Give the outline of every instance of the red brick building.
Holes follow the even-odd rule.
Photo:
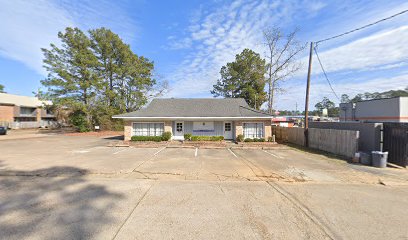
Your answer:
[[[42,101],[35,97],[23,96],[16,95],[4,93],[0,93],[0,125],[5,126],[16,129],[21,128],[29,128],[48,127],[54,125],[56,121],[54,114],[50,110],[50,106],[52,106],[52,102],[48,101]]]

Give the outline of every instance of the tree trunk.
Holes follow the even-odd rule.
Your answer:
[[[273,81],[272,82],[271,87],[270,102],[270,109],[269,114],[273,114],[273,107],[274,99],[275,87],[275,83],[277,82]]]
[[[271,114],[272,114],[272,110],[273,94],[273,89],[272,84],[270,79],[268,82],[268,113]]]
[[[112,65],[112,61],[110,58],[109,65],[109,69],[110,67],[109,72],[110,73],[109,80],[109,106],[112,107],[113,103],[112,90],[113,92],[113,74]]]
[[[270,62],[268,68],[269,68],[268,79],[268,113],[271,114],[272,114],[272,110],[273,104],[272,106],[273,100],[273,89],[272,72],[273,54],[273,52],[270,47]]]

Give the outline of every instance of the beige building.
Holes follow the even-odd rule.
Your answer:
[[[196,136],[222,136],[226,139],[235,140],[238,135],[242,135],[246,138],[261,138],[268,139],[271,135],[271,122],[272,116],[266,113],[250,108],[243,98],[238,98],[216,99],[215,98],[205,99],[182,99],[173,98],[169,99],[154,99],[147,107],[137,111],[129,113],[113,116],[113,118],[123,119],[125,123],[125,140],[130,140],[132,136],[161,136],[164,132],[168,131],[172,133],[172,139],[179,140],[183,140],[186,133]]]
[[[54,114],[49,110],[50,106],[52,106],[52,102],[48,101],[42,101],[35,97],[23,96],[4,93],[0,93],[0,125],[8,127],[14,129],[27,128],[49,127],[56,124],[56,120]]]
[[[357,103],[340,103],[340,121],[349,121],[372,122],[408,122],[408,97],[392,97],[394,98],[377,99],[355,102]]]

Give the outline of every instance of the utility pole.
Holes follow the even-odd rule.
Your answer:
[[[312,63],[313,45],[315,43],[311,42],[310,45],[309,63],[308,68],[307,81],[306,90],[305,109],[305,122],[304,131],[305,143],[304,141],[305,147],[308,147],[309,143],[308,134],[308,120],[309,100],[310,81],[312,67]]]
[[[298,110],[298,105],[296,101],[295,106],[295,115],[298,115],[298,112],[297,114]]]

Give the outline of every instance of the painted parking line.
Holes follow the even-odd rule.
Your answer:
[[[72,150],[68,152],[77,153],[84,153],[93,152],[91,151],[97,149],[101,148],[105,148],[104,147],[98,146],[94,147],[86,148],[80,148],[77,150]]]
[[[269,152],[265,150],[261,150],[264,152],[268,154],[277,158],[283,159],[284,158],[280,156],[273,153]]]
[[[167,148],[165,147],[164,147],[160,149],[155,153],[152,155],[155,156],[165,149]]]
[[[144,164],[149,161],[153,160],[155,157],[157,155],[162,151],[167,148],[165,147],[164,147],[160,149],[156,152],[150,157],[141,163],[132,170],[132,172],[134,172]]]
[[[87,153],[91,151],[83,150],[73,150],[69,152],[76,153]]]
[[[130,148],[125,148],[123,149],[122,149],[118,151],[113,153],[114,155],[127,150]]]
[[[197,157],[198,153],[198,148],[195,148],[195,157]]]
[[[229,147],[228,150],[235,158],[239,158],[238,157]]]
[[[83,150],[90,151],[95,149],[106,148],[104,146],[96,146],[92,147],[85,149]]]

